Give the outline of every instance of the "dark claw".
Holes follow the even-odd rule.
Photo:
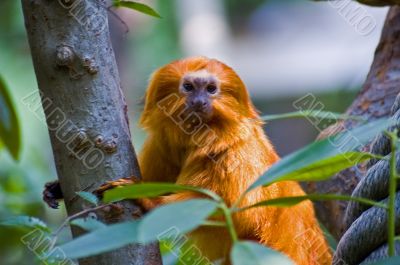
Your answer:
[[[59,205],[58,200],[64,199],[63,198],[63,196],[60,185],[58,181],[52,181],[54,182],[50,182],[46,183],[44,188],[43,195],[43,199],[45,203],[50,207],[54,209],[58,209]]]

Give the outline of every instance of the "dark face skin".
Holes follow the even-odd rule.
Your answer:
[[[212,115],[212,101],[220,91],[218,81],[214,76],[205,71],[200,71],[198,72],[190,73],[183,77],[180,86],[180,91],[185,95],[186,99],[187,112],[194,112],[202,118],[208,120]]]

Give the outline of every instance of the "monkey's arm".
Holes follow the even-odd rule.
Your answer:
[[[166,147],[160,145],[158,140],[153,136],[147,139],[138,158],[142,174],[142,178],[144,182],[175,182],[176,178],[179,173],[179,169],[171,162],[177,161],[179,157],[169,157],[165,155],[166,151]],[[49,207],[57,209],[59,205],[58,201],[63,199],[63,195],[58,181],[54,181],[46,184],[43,193],[43,199]],[[130,185],[136,183],[136,177],[130,177],[126,176],[114,181],[108,181],[93,192],[100,197],[107,190],[120,186]]]
[[[54,209],[58,209],[60,200],[64,199],[64,197],[58,180],[46,183],[43,192],[43,200],[49,207]],[[101,197],[103,193],[107,190],[120,186],[131,185],[135,183],[134,179],[137,179],[132,177],[128,177],[126,178],[122,178],[115,181],[109,181],[104,184],[97,189],[93,193],[100,197]]]
[[[181,192],[179,193],[173,194],[151,198],[147,198],[137,199],[136,202],[142,209],[146,211],[150,211],[155,208],[166,204],[178,202],[193,199],[199,198],[203,198],[206,196],[192,192]]]
[[[157,179],[154,181],[166,181],[165,179],[173,180],[173,182],[180,185],[184,185],[202,188],[210,190],[220,194],[219,189],[223,188],[213,182],[212,177],[214,174],[218,174],[218,172],[213,172],[219,167],[207,157],[185,162],[183,167],[177,174],[178,169],[170,165],[160,165],[168,170],[161,170],[157,167],[153,166],[149,161],[145,159],[147,156],[151,156],[150,152],[148,154],[144,153],[141,157],[143,160],[143,178],[149,180]],[[186,191],[154,198],[145,198],[136,201],[146,210],[150,210],[154,208],[165,204],[187,200],[198,198],[205,198],[206,196],[202,194],[190,191]],[[167,172],[171,172],[175,175],[169,176],[164,176]],[[158,175],[162,177],[162,179],[158,179]],[[149,173],[154,175],[145,175],[145,173],[149,174]]]

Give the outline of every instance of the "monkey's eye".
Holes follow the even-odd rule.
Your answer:
[[[214,85],[208,85],[207,88],[207,92],[211,94],[215,94],[217,90],[217,87]]]
[[[183,86],[184,90],[187,92],[193,91],[194,90],[194,86],[192,84],[188,83],[184,83]]]

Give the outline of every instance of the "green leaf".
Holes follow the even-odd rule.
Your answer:
[[[157,208],[152,211],[139,221],[116,224],[97,229],[90,233],[84,235],[65,244],[59,247],[70,259],[85,257],[116,249],[131,243],[148,243],[171,235],[171,233],[186,233],[201,225],[206,218],[217,209],[217,204],[209,200],[196,199],[187,201],[165,205]]]
[[[306,200],[317,201],[327,201],[331,200],[346,201],[354,201],[365,204],[370,206],[374,206],[387,209],[387,205],[367,199],[358,197],[353,197],[345,195],[331,194],[309,194],[302,196],[282,197],[259,202],[253,205],[240,209],[241,210],[245,210],[251,208],[263,206],[286,207],[293,206]]]
[[[93,218],[89,217],[87,218],[81,218],[75,219],[70,222],[71,225],[77,226],[85,230],[86,231],[94,231],[98,229],[105,228],[106,226],[107,225]]]
[[[7,89],[5,82],[0,78],[0,139],[15,160],[19,159],[21,144],[20,126],[18,120],[15,108],[14,108],[11,97]]]
[[[211,191],[205,189],[197,188],[199,187],[186,186],[168,183],[143,183],[139,184],[135,184],[126,186],[119,187],[109,190],[107,190],[104,194],[103,202],[107,203],[112,202],[119,201],[125,199],[131,199],[146,198],[155,197],[163,195],[170,193],[174,193],[184,191],[191,191],[203,194],[217,201],[221,201],[220,197]]]
[[[383,260],[376,262],[368,264],[370,265],[396,265],[400,264],[400,256],[397,256],[393,257],[387,258]]]
[[[338,242],[337,240],[325,226],[320,222],[318,222],[321,229],[328,244],[332,251],[335,252],[337,248]]]
[[[234,245],[231,251],[231,259],[233,265],[273,265],[294,265],[294,263],[287,257],[285,255],[254,242],[248,241],[237,241]]]
[[[72,259],[85,257],[94,255],[109,251],[120,248],[128,244],[137,242],[138,226],[139,222],[135,221],[133,222],[128,222],[110,225],[103,228],[98,229],[92,232],[79,237],[59,247],[62,252],[68,257]]]
[[[51,230],[50,229],[44,222],[37,218],[28,216],[18,216],[10,218],[0,221],[0,226],[6,226],[26,229],[27,228],[34,228],[39,229],[46,232],[50,232]]]
[[[86,201],[92,204],[97,206],[99,202],[98,197],[93,194],[89,192],[81,191],[80,192],[76,192],[76,194]]]
[[[280,168],[276,176],[271,177],[272,174],[277,172],[266,172],[259,181],[265,183],[260,185],[269,185],[274,182],[286,180],[303,181],[315,181],[326,180],[336,173],[342,170],[375,157],[377,157],[369,153],[357,152],[349,152],[333,155],[325,159],[317,160],[317,158],[311,163],[307,165],[304,160],[300,160],[298,156],[295,158],[298,163],[293,163],[290,168]],[[314,150],[317,154],[318,151],[311,147],[310,151]],[[321,146],[314,145],[315,149],[317,149]],[[305,160],[311,156],[305,157],[304,155]],[[289,172],[291,168],[294,171]],[[261,184],[252,184],[258,186]],[[288,162],[284,163],[285,167]],[[300,162],[305,162],[304,165]],[[322,154],[320,158],[323,158]],[[274,168],[272,166],[270,170]],[[280,173],[283,175],[278,175]]]
[[[295,118],[311,118],[323,120],[345,120],[349,119],[356,120],[364,120],[360,117],[337,113],[324,111],[309,110],[305,110],[303,111],[299,111],[281,114],[277,114],[267,115],[261,116],[261,119],[268,122],[270,121],[282,119]]]
[[[199,199],[194,199],[192,200],[169,204],[157,208],[146,215],[140,223],[139,230],[139,241],[143,243],[151,242],[151,241],[162,237],[162,235],[173,229],[181,234],[189,232],[202,224],[204,220],[216,210],[217,204],[211,200]]]
[[[118,7],[124,7],[129,8],[148,15],[151,16],[159,18],[161,18],[161,17],[154,9],[149,6],[142,3],[129,1],[125,1],[115,0],[113,4],[113,6]]]
[[[285,157],[275,164],[268,170],[254,183],[248,188],[247,192],[259,186],[266,186],[278,181],[290,180],[303,181],[318,181],[328,179],[334,174],[344,169],[374,157],[372,154],[353,151],[360,148],[366,144],[375,136],[393,124],[393,121],[389,119],[380,119],[356,128],[325,139],[321,141],[317,141]]]

